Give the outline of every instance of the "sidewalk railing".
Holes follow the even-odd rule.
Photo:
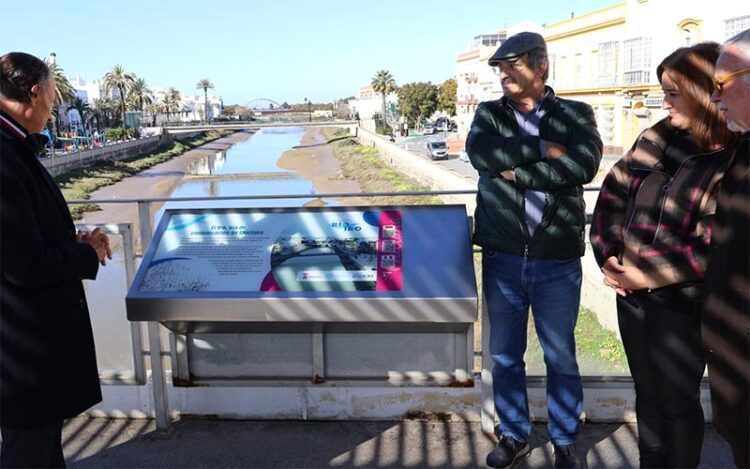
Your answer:
[[[310,194],[281,194],[208,197],[197,197],[90,200],[69,200],[70,204],[94,203],[101,204],[136,204],[138,212],[138,233],[132,233],[132,225],[128,223],[93,225],[81,225],[80,228],[91,230],[98,226],[111,235],[121,236],[126,273],[126,290],[132,281],[138,260],[151,242],[153,233],[152,208],[154,204],[194,202],[214,202],[218,204],[226,201],[249,200],[310,199]],[[147,324],[149,347],[145,348],[143,324],[132,322],[130,326],[134,368],[133,378],[111,376],[104,374],[99,374],[103,384],[130,384],[141,385],[147,383],[146,357],[150,356],[154,408],[160,428],[164,428],[168,423],[166,397],[165,358],[169,356],[173,370],[176,362],[173,337],[169,336],[168,341],[170,345],[167,351],[163,352],[161,332],[157,322]],[[459,196],[474,196],[477,190],[444,190],[442,191],[420,191],[316,194],[316,198],[329,199],[382,197]],[[491,426],[491,392],[486,379],[491,368],[490,358],[482,353],[481,379],[483,399],[482,405],[484,426]],[[624,382],[619,376],[597,376],[592,380],[606,388]],[[483,310],[482,319],[482,350],[486,350],[488,337],[484,329],[489,326]],[[586,187],[585,191],[598,191],[599,187]],[[475,253],[481,252],[480,248],[475,248]],[[136,249],[136,245],[140,246],[139,253]],[[544,379],[539,377],[540,385]]]

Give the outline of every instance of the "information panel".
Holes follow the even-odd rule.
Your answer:
[[[471,239],[464,205],[432,205],[432,206],[235,208],[168,208],[164,212],[126,298],[128,319],[136,321],[158,321],[174,330],[229,331],[246,330],[249,323],[281,324],[327,322],[347,323],[356,322],[391,323],[395,322],[470,323],[476,318],[477,297]]]
[[[402,226],[400,210],[340,210],[330,211],[273,213],[177,213],[171,216],[146,271],[140,291],[176,291],[399,291],[402,287]]]

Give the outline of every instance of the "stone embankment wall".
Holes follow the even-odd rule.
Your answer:
[[[373,132],[360,128],[358,128],[358,138],[361,144],[377,148],[383,161],[405,174],[436,191],[441,190],[476,190],[476,183],[467,179],[402,148]],[[476,197],[473,193],[466,195],[445,195],[439,197],[447,204],[465,204],[469,215],[473,215],[476,204]]]
[[[89,166],[100,160],[106,160],[115,161],[135,156],[142,153],[146,153],[154,150],[170,138],[167,136],[154,136],[141,139],[112,144],[104,147],[89,149],[69,154],[45,158],[40,160],[45,167],[53,177],[76,168]]]
[[[45,158],[40,160],[51,175],[56,176],[76,168],[89,166],[101,160],[117,161],[154,151],[162,145],[176,139],[184,140],[198,137],[206,132],[198,131],[186,132],[175,135],[163,131],[157,135],[135,140],[112,144],[99,148],[85,150],[69,154]]]

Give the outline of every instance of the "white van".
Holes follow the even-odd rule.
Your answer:
[[[443,159],[447,159],[448,155],[448,151],[447,144],[445,140],[427,140],[426,145],[427,154],[432,160]]]

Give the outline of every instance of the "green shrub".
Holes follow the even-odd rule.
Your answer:
[[[103,133],[105,139],[115,141],[119,140],[123,140],[135,137],[135,129],[131,128],[126,129],[124,132],[122,128],[106,128]]]

